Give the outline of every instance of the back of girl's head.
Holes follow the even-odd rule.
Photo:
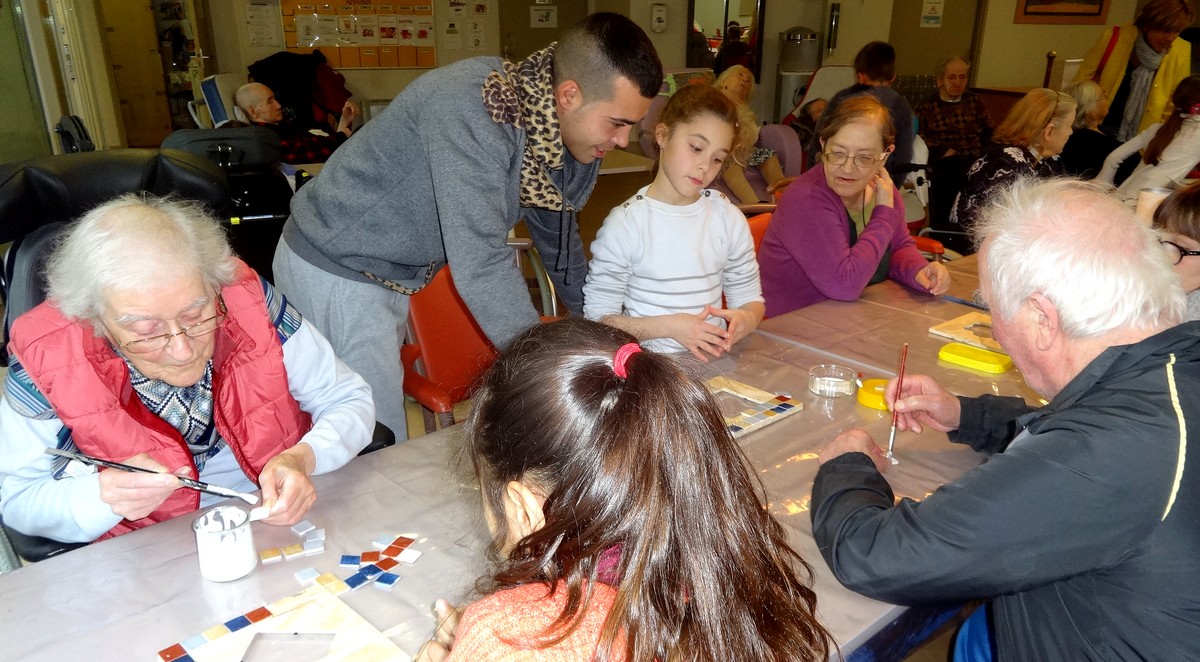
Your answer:
[[[820,128],[819,135],[822,141],[828,141],[847,125],[852,123],[866,121],[875,123],[879,128],[883,147],[886,148],[895,142],[896,130],[889,111],[875,97],[868,94],[861,94],[844,100],[831,111],[826,111],[827,120]]]
[[[1187,185],[1175,191],[1162,202],[1155,211],[1153,218],[1154,227],[1169,232],[1186,236],[1200,242],[1200,180]]]
[[[1181,129],[1184,117],[1192,115],[1200,115],[1200,84],[1200,75],[1193,75],[1185,78],[1178,83],[1172,95],[1174,110],[1148,144],[1143,154],[1143,161],[1148,164],[1157,165],[1164,150],[1169,146]]]
[[[1200,114],[1200,113],[1193,113],[1192,107],[1200,103],[1200,75],[1192,75],[1185,78],[1179,82],[1172,96],[1172,101],[1175,107],[1176,113],[1191,114]]]
[[[509,481],[520,480],[545,496],[543,527],[520,540],[507,554],[494,578],[495,589],[537,582],[568,591],[567,606],[545,637],[547,645],[567,635],[587,608],[600,557],[606,550],[619,549],[617,596],[601,639],[601,659],[607,659],[623,635],[629,659],[826,659],[829,637],[814,618],[815,596],[805,583],[810,570],[788,545],[782,529],[767,512],[740,449],[729,434],[713,396],[671,356],[641,351],[627,357],[624,379],[614,370],[614,356],[635,338],[618,330],[575,317],[534,328],[519,337],[493,366],[476,396],[467,429],[467,451],[478,473],[485,504],[498,524],[492,551],[498,551],[509,536],[501,501]]]
[[[705,114],[710,115],[721,121],[728,123],[734,130],[734,139],[729,151],[734,154],[745,144],[745,138],[743,128],[739,120],[741,112],[737,104],[715,87],[703,84],[691,84],[683,87],[673,94],[659,115],[658,125],[666,125],[668,132],[672,132],[679,125],[690,122]]]
[[[1045,128],[1054,123],[1065,122],[1076,109],[1076,102],[1070,95],[1047,88],[1039,88],[1030,91],[1015,104],[994,132],[993,141],[998,144],[1025,147],[1035,146]]]

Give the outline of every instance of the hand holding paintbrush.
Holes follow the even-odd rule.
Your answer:
[[[110,468],[135,473],[160,474],[165,473],[138,466],[91,457],[81,453],[47,448],[44,452],[51,455],[67,458],[92,466]],[[170,475],[182,486],[202,492],[220,496],[238,498],[253,505],[258,503],[258,496],[251,494],[241,493],[224,487],[212,485],[184,476],[173,474],[164,474]]]
[[[893,450],[899,415],[893,403],[893,412],[886,456],[893,465],[900,462],[894,457]],[[896,387],[896,393],[898,394],[902,392],[905,369],[908,349],[908,343],[905,343],[902,350],[898,372]]]

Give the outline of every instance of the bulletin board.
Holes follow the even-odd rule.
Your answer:
[[[433,0],[358,0],[345,4],[326,4],[306,2],[302,0],[280,0],[280,10],[285,46],[290,52],[307,53],[319,48],[333,68],[432,68],[437,66],[437,51]],[[480,2],[461,7],[459,11],[489,12],[491,2]]]

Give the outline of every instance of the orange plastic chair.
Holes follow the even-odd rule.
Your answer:
[[[925,236],[914,236],[913,238],[917,249],[923,253],[931,254],[936,262],[945,262],[945,248],[941,242]]]
[[[772,212],[765,212],[747,218],[756,254],[759,252],[762,241],[772,216]]]
[[[404,371],[403,392],[421,404],[426,431],[433,432],[438,426],[447,427],[454,424],[453,406],[470,397],[484,372],[494,362],[498,353],[476,322],[454,286],[450,267],[440,270],[426,287],[409,299],[408,342],[401,347],[401,359]]]

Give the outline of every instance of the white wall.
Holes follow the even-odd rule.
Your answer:
[[[688,6],[689,0],[629,0],[629,17],[645,31],[654,45],[664,68],[668,70],[684,68],[686,63],[686,39],[691,27],[687,24]],[[666,4],[667,10],[667,30],[661,33],[654,33],[651,29],[651,5],[656,3]]]
[[[1105,26],[1095,25],[1042,25],[1013,23],[1017,0],[989,0],[977,63],[974,85],[992,87],[1038,87],[1042,85],[1046,61],[1045,56],[1048,51],[1055,51],[1059,62],[1065,59],[1082,58],[1099,37]],[[1129,24],[1134,20],[1137,0],[1112,0],[1106,24]]]
[[[246,3],[242,0],[208,0],[212,23],[213,39],[220,72],[245,75],[249,65],[281,49],[275,48],[250,47],[246,25]],[[369,99],[390,99],[400,92],[408,83],[427,71],[423,69],[338,69],[345,75],[347,87],[358,101]],[[451,20],[461,21],[464,17],[449,17],[447,2],[433,2],[437,40],[437,65],[441,66],[457,60],[483,55],[500,55],[499,17],[494,4],[503,0],[493,0],[493,12],[481,17],[485,22],[486,49],[482,51],[448,50],[443,31],[446,23]]]

